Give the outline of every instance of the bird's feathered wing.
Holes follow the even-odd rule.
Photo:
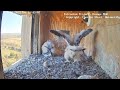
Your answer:
[[[70,35],[66,34],[66,33],[59,30],[50,30],[50,32],[57,36],[62,37],[64,38],[68,45],[69,44],[71,43],[71,39]]]
[[[82,38],[86,36],[91,32],[94,30],[90,29],[86,29],[88,30],[83,30],[79,33],[77,33],[74,37],[74,43],[77,47],[78,46]]]

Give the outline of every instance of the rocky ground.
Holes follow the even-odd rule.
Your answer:
[[[104,70],[103,70],[92,60],[91,59],[89,60],[74,62],[75,63],[71,62],[72,63],[68,62],[65,62],[65,60],[62,56],[52,57],[46,56],[48,57],[41,55],[31,55],[27,58],[23,58],[25,59],[20,60],[16,63],[10,67],[8,69],[4,70],[4,74],[6,79],[76,79],[81,75],[93,75],[98,74],[98,78],[101,79],[110,79],[109,75],[106,74]]]

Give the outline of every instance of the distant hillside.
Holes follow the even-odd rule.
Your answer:
[[[21,33],[2,33],[1,35],[1,39],[2,39],[5,38],[3,39],[8,38],[21,38]]]

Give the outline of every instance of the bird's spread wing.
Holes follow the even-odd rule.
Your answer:
[[[78,46],[82,38],[86,36],[91,32],[94,30],[90,29],[86,29],[88,30],[83,30],[79,33],[77,33],[74,37],[74,43],[77,47]]]
[[[62,37],[64,38],[68,45],[69,44],[71,43],[71,39],[70,35],[66,34],[66,33],[59,30],[50,30],[50,32],[57,36]]]

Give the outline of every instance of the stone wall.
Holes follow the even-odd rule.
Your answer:
[[[107,18],[107,19],[103,17],[104,18],[98,19],[94,19],[92,20],[93,26],[91,27],[94,27],[94,31],[89,35],[86,38],[85,36],[84,45],[87,49],[86,53],[88,54],[86,55],[92,55],[93,59],[100,65],[102,69],[106,71],[106,73],[110,75],[111,78],[120,78],[120,64],[119,66],[120,62],[120,19],[116,18]],[[120,12],[118,11],[110,11],[108,12],[107,12],[109,16],[119,16],[120,18]]]

